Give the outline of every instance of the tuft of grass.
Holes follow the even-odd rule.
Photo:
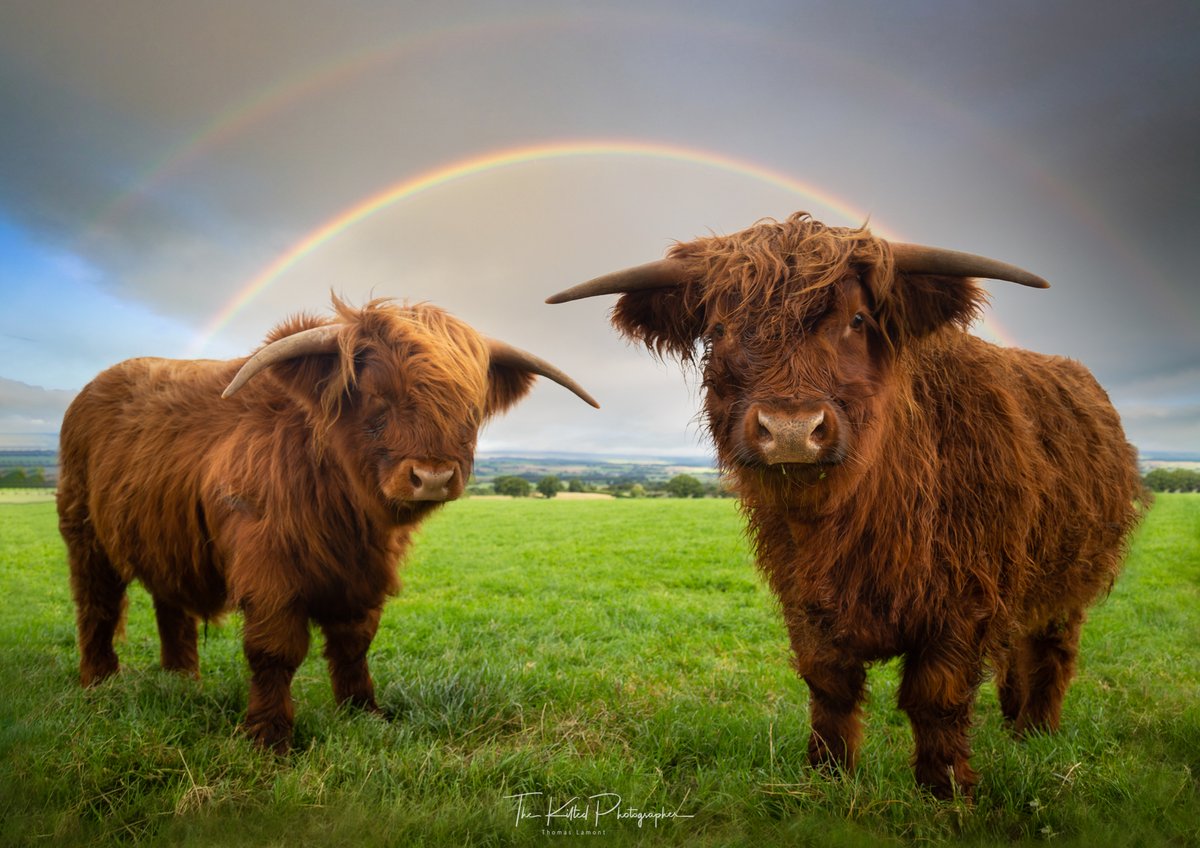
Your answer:
[[[370,656],[385,719],[334,707],[317,635],[293,686],[297,718],[294,752],[283,758],[257,751],[238,732],[248,690],[237,615],[209,626],[201,644],[202,682],[157,670],[158,646],[150,600],[133,587],[120,675],[89,691],[80,690],[65,558],[52,503],[0,504],[0,693],[0,844],[365,845],[540,845],[560,839],[598,844],[736,845],[1151,845],[1200,843],[1200,495],[1161,495],[1134,541],[1124,576],[1085,627],[1079,676],[1067,698],[1062,733],[1015,742],[1002,728],[993,686],[985,685],[977,708],[974,764],[984,774],[975,804],[936,801],[916,788],[910,771],[911,733],[896,705],[898,663],[872,668],[861,766],[851,774],[816,773],[805,766],[807,693],[792,671],[777,606],[757,575],[732,501],[464,501],[450,505],[426,525],[404,570],[406,590],[389,603]],[[620,813],[598,814],[620,796]]]

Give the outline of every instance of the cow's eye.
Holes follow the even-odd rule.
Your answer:
[[[714,325],[712,332],[712,338],[717,339],[723,338],[725,332],[725,328],[722,323],[718,323]]]
[[[369,438],[377,440],[383,437],[387,424],[387,417],[383,414],[377,414],[369,419],[366,424],[365,431]]]
[[[865,317],[860,311],[852,317],[850,324],[850,329],[857,331],[861,329],[865,322]]]

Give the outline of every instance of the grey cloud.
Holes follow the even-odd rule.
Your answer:
[[[75,395],[72,391],[47,389],[0,377],[0,447],[24,447],[51,448],[57,445],[56,436],[65,410]]]
[[[1179,452],[1184,445],[1188,449],[1200,443],[1200,404],[1183,404],[1178,406],[1156,405],[1127,405],[1121,407],[1122,421],[1130,441],[1144,451]]]
[[[37,419],[49,419],[60,418],[75,395],[74,391],[47,389],[0,377],[0,409],[6,415],[18,414]]]

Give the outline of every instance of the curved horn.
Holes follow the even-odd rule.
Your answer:
[[[563,386],[594,408],[599,408],[598,402],[571,378],[558,368],[534,355],[497,340],[488,338],[487,343],[491,361],[497,363],[543,376]]]
[[[266,367],[278,362],[310,354],[324,354],[336,352],[338,348],[339,336],[343,324],[330,324],[301,331],[270,343],[259,350],[247,360],[223,392],[221,398],[228,398],[242,388],[249,380]]]
[[[958,251],[912,244],[889,242],[896,268],[907,272],[983,278],[1008,281],[1035,288],[1049,288],[1049,283],[1042,278],[1016,266],[985,257]]]
[[[688,282],[681,260],[667,258],[601,276],[553,295],[545,300],[547,304],[556,304],[606,294],[626,293],[645,290],[667,288]]]

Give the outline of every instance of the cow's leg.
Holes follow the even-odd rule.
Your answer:
[[[75,603],[80,654],[80,678],[83,686],[95,685],[118,670],[119,664],[113,645],[114,636],[122,629],[127,605],[126,589],[127,583],[112,566],[108,558],[92,538],[83,539],[68,538],[70,582]]]
[[[157,625],[160,638],[160,649],[161,665],[163,669],[180,672],[197,679],[199,678],[199,661],[197,645],[197,621],[191,614],[179,607],[167,603],[155,598],[154,603]]]
[[[1084,614],[1082,610],[1076,610],[1049,624],[1041,630],[1026,637],[1023,648],[1026,660],[1023,664],[1025,690],[1027,694],[1024,707],[1014,725],[1017,735],[1033,730],[1055,731],[1059,725],[1063,701],[1074,672]]]
[[[253,604],[244,604],[245,618],[244,649],[251,671],[250,693],[245,724],[245,732],[261,746],[272,749],[281,754],[286,752],[290,745],[294,716],[290,687],[295,672],[307,653],[309,642],[307,613],[294,607],[264,611]]]
[[[969,764],[971,752],[969,736],[974,701],[982,676],[981,654],[969,646],[960,646],[958,652],[945,645],[929,647],[906,656],[898,700],[899,705],[909,716],[915,740],[914,771],[918,783],[929,787],[937,798],[952,798],[956,789],[969,797],[979,777]]]
[[[367,653],[378,627],[381,611],[377,608],[369,611],[361,618],[338,621],[324,621],[319,624],[326,638],[325,653],[330,673],[335,700],[339,704],[346,704],[377,712],[373,683],[368,670]]]
[[[1025,661],[1024,640],[1021,639],[1011,646],[1007,652],[997,664],[996,675],[996,682],[1001,709],[1006,725],[1014,729],[1024,708],[1026,696],[1025,683]]]
[[[866,669],[862,663],[799,663],[801,675],[810,689],[810,710],[811,732],[808,748],[809,762],[816,767],[834,766],[849,770],[854,767],[862,734],[861,723],[861,705],[865,692]]]

